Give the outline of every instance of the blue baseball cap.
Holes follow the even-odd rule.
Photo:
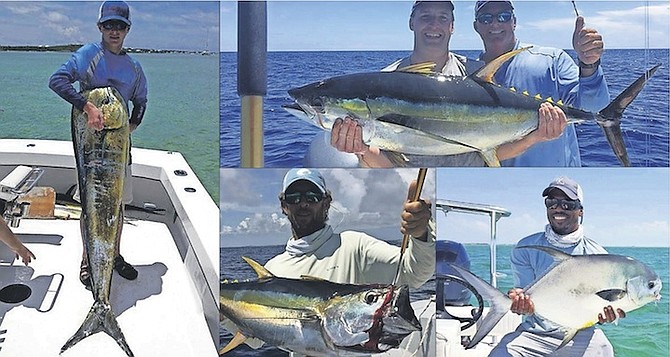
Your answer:
[[[582,189],[578,183],[572,179],[566,176],[562,176],[555,179],[550,183],[548,187],[543,190],[542,196],[548,196],[548,195],[552,189],[558,189],[563,192],[572,200],[579,200],[583,204],[584,197]]]
[[[107,21],[114,20],[121,21],[125,23],[129,26],[131,25],[130,17],[130,13],[129,6],[125,2],[121,1],[106,1],[101,5],[100,9],[100,13],[98,23],[103,23]]]
[[[474,8],[475,11],[475,15],[477,15],[482,8],[486,5],[491,2],[494,2],[507,3],[512,10],[514,9],[512,2],[513,1],[477,1]]]
[[[322,194],[326,194],[326,185],[325,180],[319,171],[314,169],[302,168],[295,168],[288,171],[285,176],[283,180],[283,185],[282,192],[286,193],[286,191],[289,186],[297,181],[303,180],[308,181],[314,184],[320,190]]]

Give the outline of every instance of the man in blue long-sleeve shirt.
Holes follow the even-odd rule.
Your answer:
[[[614,355],[612,346],[602,331],[593,327],[580,330],[571,341],[559,350],[565,333],[560,327],[534,314],[534,305],[531,296],[525,294],[523,289],[545,273],[554,263],[554,259],[546,253],[530,249],[514,249],[510,258],[516,288],[509,290],[508,295],[512,300],[511,311],[525,316],[523,321],[514,332],[505,335],[488,356],[493,357],[594,356],[610,357]],[[581,221],[584,214],[584,194],[579,184],[570,178],[562,176],[554,180],[543,190],[542,195],[545,199],[546,213],[548,222],[544,230],[521,239],[516,246],[547,246],[571,255],[608,254],[606,250],[595,241],[585,236]],[[625,317],[625,312],[619,309],[615,312],[612,306],[607,306],[598,317],[599,323],[614,322],[617,317]]]
[[[145,76],[139,62],[130,57],[123,49],[123,43],[130,29],[130,9],[124,1],[108,1],[101,4],[99,20],[97,24],[102,36],[101,42],[84,45],[50,77],[49,86],[54,92],[78,109],[86,113],[89,127],[98,130],[103,128],[104,120],[101,110],[87,100],[74,88],[73,83],[78,81],[81,91],[105,87],[113,87],[117,89],[125,101],[126,109],[129,109],[129,102],[133,103],[130,119],[130,132],[134,131],[140,124],[145,112],[147,100],[147,85]],[[137,271],[120,256],[118,243],[116,247],[116,257],[114,267],[120,275],[131,281],[137,277]],[[123,204],[132,202],[130,159],[124,186]],[[80,279],[85,286],[91,285],[85,251],[81,266]]]
[[[609,103],[609,94],[600,63],[600,59],[604,46],[602,37],[596,30],[584,28],[584,19],[578,16],[573,35],[573,47],[579,58],[579,65],[563,50],[553,48],[534,46],[530,49],[522,52],[501,66],[495,75],[495,82],[506,87],[513,87],[520,91],[527,91],[532,95],[539,94],[544,98],[550,97],[555,101],[561,100],[566,104],[589,111],[599,111]],[[561,109],[548,103],[543,103],[540,109],[540,121],[537,129],[520,140],[502,145],[498,148],[497,153],[503,166],[582,166],[575,128],[566,122],[565,115]],[[475,20],[473,25],[485,45],[479,59],[487,63],[501,55],[513,50],[530,46],[517,40],[515,36],[516,18],[512,1],[477,1],[475,5]]]

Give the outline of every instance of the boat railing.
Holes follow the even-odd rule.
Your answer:
[[[497,223],[500,218],[511,216],[511,212],[503,208],[498,206],[482,204],[462,202],[443,199],[438,199],[436,203],[436,208],[444,212],[445,215],[452,212],[481,215],[486,215],[490,217],[490,238],[489,242],[490,264],[490,282],[493,287],[497,287],[496,268],[496,249],[497,227]]]

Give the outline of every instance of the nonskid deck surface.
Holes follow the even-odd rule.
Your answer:
[[[121,243],[121,255],[139,271],[138,279],[131,281],[125,280],[115,272],[112,283],[111,304],[128,344],[136,356],[216,356],[216,347],[212,341],[197,293],[168,229],[164,224],[128,219],[124,225]],[[27,267],[17,260],[4,244],[0,244],[0,288],[19,283],[31,287],[31,297],[19,303],[0,302],[0,340],[0,356],[58,356],[62,346],[81,325],[93,302],[92,294],[79,282],[79,267],[83,250],[78,220],[48,220],[24,219],[14,232],[38,258]],[[83,340],[63,353],[64,357],[114,356],[124,357],[124,353],[112,338],[103,333],[98,333]]]

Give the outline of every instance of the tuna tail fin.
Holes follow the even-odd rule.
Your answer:
[[[455,265],[449,265],[456,270],[457,272],[481,294],[484,299],[488,301],[491,305],[489,312],[481,323],[471,341],[465,348],[468,349],[473,347],[485,337],[497,324],[509,310],[511,306],[511,301],[508,297],[485,281],[466,270]]]
[[[219,355],[222,355],[232,350],[244,342],[247,338],[243,334],[238,331],[227,345],[219,350]]]
[[[599,125],[603,130],[609,143],[620,162],[625,166],[630,166],[620,126],[620,121],[624,111],[628,106],[637,96],[644,87],[649,78],[650,78],[661,65],[660,63],[647,71],[620,94],[605,108],[597,114],[597,121]]]
[[[99,300],[96,300],[90,310],[87,316],[79,329],[63,346],[60,352],[62,354],[66,350],[85,338],[98,332],[104,332],[114,339],[127,355],[129,357],[135,357],[127,344],[110,305]]]

